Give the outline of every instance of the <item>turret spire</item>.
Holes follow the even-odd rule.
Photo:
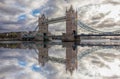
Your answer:
[[[72,11],[73,11],[73,7],[72,4],[69,10]]]

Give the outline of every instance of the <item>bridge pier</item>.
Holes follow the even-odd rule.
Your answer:
[[[35,38],[36,40],[45,41],[49,40],[48,36],[51,35],[48,30],[48,20],[45,16],[44,14],[40,17],[39,18],[39,25],[38,23],[39,28],[38,32]]]
[[[66,10],[66,33],[63,33],[62,37],[62,41],[64,41],[65,43],[65,41],[69,42],[73,42],[77,40],[79,40],[78,37],[76,39],[75,35],[77,35],[77,12],[74,11],[72,5],[69,10]]]

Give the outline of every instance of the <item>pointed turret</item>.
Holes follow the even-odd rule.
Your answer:
[[[73,9],[73,6],[71,4],[70,8]]]
[[[67,6],[66,8],[66,13],[67,11]]]
[[[46,18],[44,14],[42,14],[39,18],[39,22],[41,22],[45,20]]]
[[[73,6],[71,4],[69,11],[73,11]]]
[[[46,14],[42,14],[40,18],[39,16],[39,25],[38,23],[39,28],[39,32],[37,32],[41,35],[43,35],[43,37],[40,37],[42,36],[36,37],[38,40],[44,41],[42,40],[46,40],[48,39],[44,38],[44,36],[46,36],[50,34],[48,31],[48,20],[46,16],[44,15]]]
[[[45,14],[41,14],[43,15],[40,17],[45,18]]]
[[[62,39],[70,39],[68,40],[72,41],[76,40],[75,39],[73,35],[73,33],[76,33],[77,35],[77,20],[76,22],[77,18],[77,12],[74,10],[72,4],[69,9],[66,13],[66,35],[65,38]],[[68,35],[72,37],[69,37],[66,38],[66,36],[69,36]]]

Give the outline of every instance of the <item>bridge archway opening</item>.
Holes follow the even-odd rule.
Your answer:
[[[46,46],[48,45],[44,44],[44,48],[48,47]]]
[[[44,33],[42,34],[45,36],[48,34]]]
[[[73,34],[76,35],[77,33],[77,31],[75,30],[73,30]]]

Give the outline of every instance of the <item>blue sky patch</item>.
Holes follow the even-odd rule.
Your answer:
[[[32,15],[35,16],[38,14],[40,14],[40,10],[39,9],[35,9],[32,11]]]
[[[21,14],[18,18],[18,20],[24,20],[28,17],[24,14],[22,16]]]
[[[28,63],[24,61],[20,61],[18,62],[20,66],[25,67],[27,64]]]
[[[32,70],[37,72],[41,71],[41,70],[40,66],[38,66],[34,64],[33,66],[32,64]]]

